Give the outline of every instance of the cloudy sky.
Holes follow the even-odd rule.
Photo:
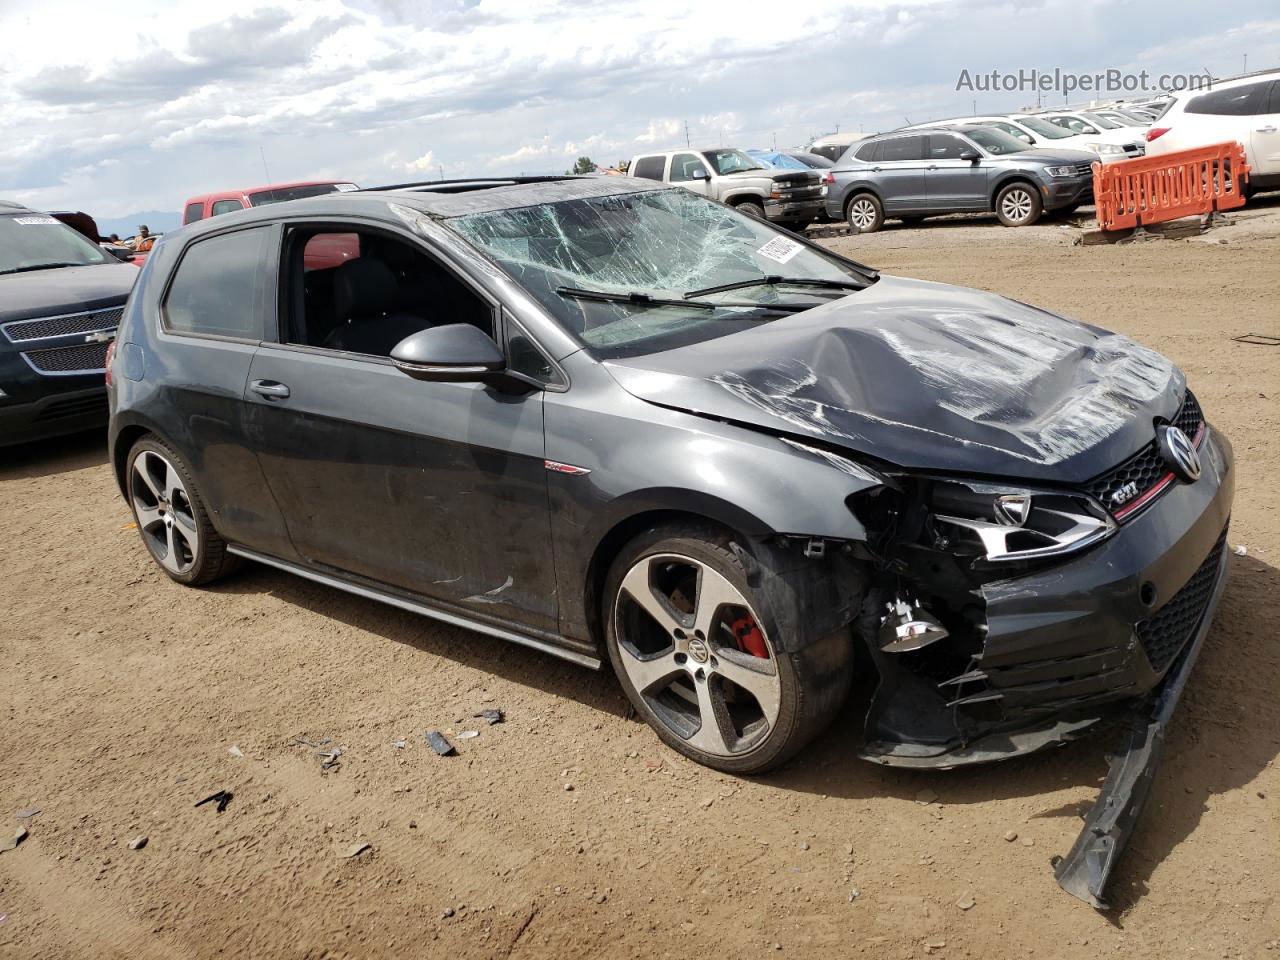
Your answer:
[[[1127,2],[1123,0],[805,0],[801,3],[691,0],[601,3],[524,0],[148,0],[132,3],[73,0],[0,0],[0,195],[47,209],[85,209],[104,219],[150,209],[176,212],[192,193],[258,184],[271,181],[342,177],[365,185],[446,176],[560,172],[582,153],[609,164],[647,148],[684,143],[686,122],[695,145],[790,146],[836,128],[875,130],[971,111],[1012,110],[1035,99],[1035,94],[956,91],[959,72],[1046,70],[1238,74],[1247,54],[1249,69],[1280,66],[1280,10],[1274,0]]]

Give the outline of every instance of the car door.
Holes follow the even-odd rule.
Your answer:
[[[885,212],[890,214],[926,210],[928,205],[925,177],[927,135],[907,135],[883,140],[876,154],[877,160],[872,164],[873,181],[877,184]]]
[[[929,155],[925,175],[929,209],[937,211],[961,211],[987,208],[987,180],[991,165],[982,157],[981,151],[958,135],[950,133],[930,133],[928,137],[927,147]],[[977,160],[961,159],[960,155],[965,149],[979,155]]]
[[[262,340],[275,337],[276,251],[279,232],[275,225],[257,225],[202,237],[184,248],[160,301],[159,348],[145,353],[146,375],[157,384],[157,403],[147,412],[164,440],[173,445],[188,463],[218,531],[225,539],[288,558],[293,556],[292,544],[247,435],[244,395],[253,356]]]
[[[1280,79],[1272,83],[1260,113],[1249,118],[1252,122],[1251,137],[1252,154],[1251,163],[1255,174],[1261,176],[1273,176],[1280,175]]]
[[[422,382],[399,371],[388,358],[288,341],[287,335],[260,347],[249,372],[248,407],[259,458],[298,554],[309,564],[338,571],[463,608],[474,615],[518,620],[534,628],[556,629],[558,606],[551,554],[541,391],[507,394],[478,383]],[[383,226],[373,235],[368,226],[351,223],[333,227],[361,237],[361,260],[368,260],[371,234],[385,243],[389,234],[424,257],[476,302],[493,330],[501,324],[498,304],[410,236]],[[286,235],[285,276],[302,269],[305,256]],[[438,310],[427,326],[454,321],[453,309],[437,299]],[[305,285],[291,278],[285,283],[292,300]],[[307,229],[298,223],[290,234]],[[360,260],[335,268],[344,271]]]

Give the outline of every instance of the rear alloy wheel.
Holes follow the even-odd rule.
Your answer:
[[[838,711],[848,691],[853,647],[846,629],[796,652],[781,652],[765,625],[775,621],[761,605],[764,598],[748,585],[739,557],[726,543],[683,535],[684,530],[671,530],[677,536],[662,536],[656,531],[627,548],[610,573],[607,636],[610,659],[632,703],[666,743],[697,762],[733,773],[757,773],[781,764],[809,742]]]
[[[1002,224],[1012,227],[1026,226],[1035,223],[1041,215],[1042,205],[1038,192],[1030,185],[1020,182],[1016,182],[1002,189],[996,198],[996,213]]]
[[[852,231],[856,233],[869,233],[877,231],[881,228],[884,222],[884,215],[882,207],[879,201],[873,194],[863,193],[854,197],[850,202],[847,209],[847,220]]]
[[[129,458],[127,480],[128,499],[144,544],[158,565],[174,580],[189,585],[207,582],[229,572],[236,559],[227,553],[225,543],[214,530],[187,470],[179,457],[164,444],[152,438],[144,438],[134,445]]]

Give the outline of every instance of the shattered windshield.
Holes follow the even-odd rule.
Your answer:
[[[520,284],[571,334],[600,357],[607,359],[651,353],[723,336],[849,295],[851,290],[838,285],[866,285],[871,278],[853,266],[823,255],[768,224],[679,188],[578,199],[462,216],[448,221],[452,228],[497,263]],[[704,295],[705,288],[757,280],[761,283]],[[833,286],[778,283],[780,278],[829,282]],[[623,303],[582,297],[585,292],[623,299]]]

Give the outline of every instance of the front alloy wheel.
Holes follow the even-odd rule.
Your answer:
[[[1043,208],[1038,192],[1032,187],[1023,183],[1014,183],[1000,192],[996,204],[997,216],[1004,225],[1014,227],[1030,225],[1038,219]]]
[[[777,722],[780,704],[780,681],[772,647],[747,599],[722,574],[693,558],[672,554],[660,554],[642,558],[624,577],[615,613],[620,658],[630,684],[668,730],[695,749],[718,758],[743,754],[768,735]]]
[[[808,744],[835,716],[846,698],[852,674],[852,639],[847,625],[823,636],[782,635],[781,623],[797,634],[815,620],[814,612],[794,607],[822,594],[815,579],[832,575],[823,565],[801,566],[769,543],[742,541],[723,530],[696,522],[657,526],[636,538],[615,558],[606,581],[605,641],[614,670],[632,705],[666,744],[693,760],[716,769],[739,774],[759,773],[780,765]]]

